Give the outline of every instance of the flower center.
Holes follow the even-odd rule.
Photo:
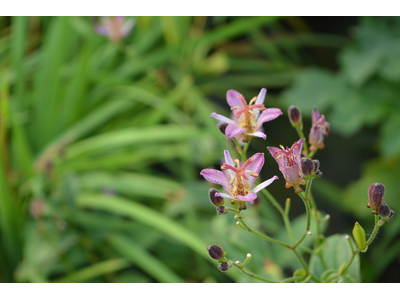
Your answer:
[[[249,158],[240,168],[240,163],[238,159],[237,158],[234,162],[235,167],[232,166],[225,163],[221,166],[222,171],[223,170],[230,170],[234,172],[234,175],[231,177],[230,182],[231,186],[232,184],[232,196],[236,197],[238,195],[245,196],[248,194],[249,190],[248,178],[245,173],[250,173],[250,176],[254,177],[258,177],[258,174],[255,173],[250,170],[246,170],[247,167],[252,163],[253,163],[253,159]]]
[[[240,127],[245,129],[249,133],[253,133],[255,130],[256,117],[253,111],[255,109],[259,109],[259,111],[265,110],[265,106],[262,104],[254,104],[258,97],[254,97],[247,105],[247,103],[242,95],[241,95],[237,97],[241,101],[242,105],[243,106],[236,106],[230,109],[232,110],[239,109],[237,112],[235,112],[236,117],[240,120],[241,118],[240,126]],[[244,114],[244,118],[243,116],[241,119],[242,114]]]

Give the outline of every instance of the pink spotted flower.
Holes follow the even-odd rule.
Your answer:
[[[330,125],[329,123],[325,121],[325,116],[320,114],[317,109],[314,108],[313,111],[312,116],[312,120],[313,124],[309,135],[309,141],[310,145],[309,149],[310,151],[314,151],[319,148],[319,149],[323,149],[324,147],[324,143],[323,143],[325,136],[328,136],[330,129]]]
[[[114,17],[101,17],[100,22],[102,23],[95,26],[95,31],[99,34],[107,37],[113,42],[117,43],[121,41],[123,37],[127,36],[135,24],[135,20],[131,18],[127,19],[123,16],[118,16]]]
[[[275,176],[265,181],[253,188],[254,183],[264,163],[264,153],[258,153],[249,158],[245,163],[241,164],[239,159],[232,160],[228,150],[224,150],[225,162],[222,164],[221,168],[224,172],[212,169],[203,169],[200,174],[208,181],[222,186],[227,193],[216,193],[215,196],[218,197],[229,198],[235,201],[253,202],[257,197],[258,192],[272,183],[272,182],[279,177]]]
[[[258,96],[253,98],[248,104],[243,96],[238,92],[234,90],[229,90],[227,93],[227,101],[233,112],[231,119],[212,112],[211,116],[217,119],[219,127],[225,134],[227,138],[231,138],[236,137],[238,141],[242,144],[248,141],[249,137],[256,137],[266,139],[266,136],[263,131],[262,125],[266,122],[273,120],[283,113],[281,110],[276,108],[272,108],[266,109],[264,105],[264,101],[267,90],[262,88]]]
[[[278,164],[279,168],[283,175],[286,181],[286,188],[290,188],[292,185],[295,189],[295,193],[299,193],[303,191],[300,187],[300,184],[306,184],[302,170],[301,161],[301,155],[303,143],[305,139],[301,139],[294,143],[291,148],[286,148],[286,151],[282,145],[282,148],[272,147],[267,147],[269,151]]]

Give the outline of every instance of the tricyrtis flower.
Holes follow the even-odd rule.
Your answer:
[[[203,169],[200,174],[208,181],[217,184],[222,185],[223,189],[229,194],[221,193],[217,193],[214,195],[235,200],[249,202],[253,202],[257,197],[256,193],[271,184],[274,180],[279,178],[275,176],[270,179],[263,182],[254,188],[253,187],[255,181],[264,163],[264,153],[257,153],[250,158],[242,165],[237,158],[234,162],[226,149],[224,152],[225,156],[225,163],[222,164],[221,168],[224,172],[212,169]]]
[[[330,129],[330,125],[329,123],[325,121],[325,117],[324,115],[320,115],[318,111],[314,108],[312,115],[312,120],[313,124],[309,135],[309,140],[310,146],[308,150],[313,151],[319,148],[319,149],[323,149],[324,147],[324,143],[323,143],[325,136],[328,136]]]
[[[133,18],[126,19],[122,16],[118,16],[114,17],[101,17],[101,24],[95,26],[95,31],[98,33],[107,37],[114,42],[121,42],[122,38],[129,34],[129,33],[135,24],[135,22]]]
[[[301,164],[301,155],[304,139],[300,139],[300,140],[294,143],[290,149],[288,148],[285,150],[283,146],[280,146],[283,148],[271,147],[267,147],[271,154],[277,162],[282,173],[286,181],[286,189],[292,186],[295,188],[295,192],[298,193],[302,192],[302,189],[300,188],[300,184],[306,184],[302,171]]]
[[[231,119],[212,112],[211,116],[217,119],[221,129],[224,128],[225,133],[228,138],[236,137],[241,144],[246,143],[250,136],[255,137],[260,137],[266,140],[266,136],[263,132],[262,124],[278,117],[283,112],[279,109],[275,108],[266,109],[263,103],[267,91],[264,87],[260,92],[258,96],[253,98],[248,104],[242,95],[238,92],[234,90],[229,90],[227,93],[227,101],[233,112]]]

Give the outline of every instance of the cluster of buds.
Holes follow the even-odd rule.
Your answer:
[[[390,209],[386,202],[383,202],[383,198],[385,193],[385,187],[380,183],[374,183],[369,187],[368,192],[369,202],[367,205],[368,208],[372,208],[372,214],[377,214],[381,217],[385,219],[385,221],[390,221],[392,220],[394,215],[394,211]]]
[[[222,260],[226,257],[226,253],[220,246],[216,245],[209,245],[207,248],[208,253],[211,258],[220,262],[218,269],[222,272],[224,272],[230,269],[232,266],[233,265],[231,261],[224,261]]]

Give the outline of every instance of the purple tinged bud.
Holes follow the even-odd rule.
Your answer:
[[[302,119],[301,113],[299,109],[298,108],[294,106],[290,106],[288,110],[289,119],[292,125],[292,126],[296,126],[301,123]]]
[[[378,208],[378,212],[379,216],[383,217],[387,217],[389,216],[391,212],[390,208],[387,204],[386,202],[383,202],[381,206]]]
[[[376,212],[381,205],[383,200],[383,198],[385,191],[385,187],[380,183],[375,183],[370,186],[368,191],[369,201],[369,207],[373,209]]]
[[[218,267],[218,269],[222,272],[224,272],[230,269],[232,266],[233,265],[232,262],[222,262]]]
[[[320,164],[319,160],[315,160],[317,159],[313,160],[312,161],[314,165],[314,172],[317,172],[319,169]]]
[[[218,124],[217,126],[221,133],[225,135],[226,135],[226,129],[229,124],[227,123],[220,123],[222,124]]]
[[[225,257],[225,253],[223,249],[220,246],[216,245],[209,245],[207,248],[208,253],[211,258],[216,260],[220,260]]]
[[[314,175],[315,178],[318,178],[322,176],[324,174],[319,170],[317,170]]]
[[[304,176],[307,177],[311,176],[314,170],[314,164],[312,160],[308,158],[304,157],[301,159],[301,163],[302,171]]]
[[[218,196],[214,195],[219,192],[216,189],[212,188],[210,188],[209,191],[209,196],[210,200],[214,206],[219,207],[224,204],[224,200],[223,197]]]
[[[217,210],[217,214],[220,215],[227,214],[228,212],[228,211],[225,206],[221,206],[216,209]]]
[[[385,220],[390,222],[391,220],[392,222],[393,217],[395,212],[392,210],[391,210],[389,215],[386,219],[385,217]]]

